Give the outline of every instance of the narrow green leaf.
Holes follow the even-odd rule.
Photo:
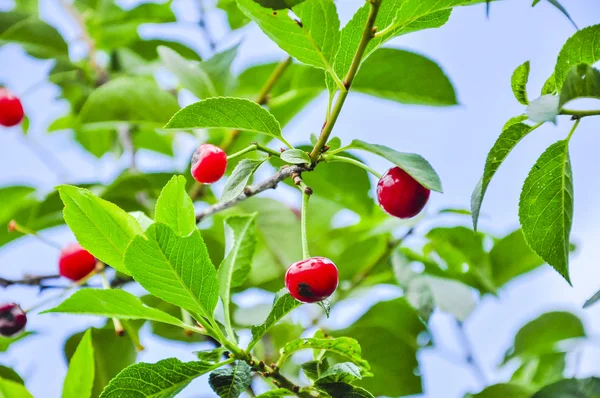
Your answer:
[[[91,397],[94,380],[94,373],[95,369],[94,358],[94,348],[92,344],[92,333],[89,329],[84,335],[75,352],[70,361],[69,367],[65,378],[62,396],[64,398],[87,398]]]
[[[67,185],[60,185],[57,189],[65,206],[63,212],[65,221],[75,235],[79,243],[99,260],[124,273],[129,274],[123,262],[123,257],[129,244],[134,237],[142,233],[141,227],[133,217],[112,203],[99,198],[86,189]]]
[[[456,94],[452,84],[439,66],[433,61],[421,55],[407,51],[389,48],[381,48],[374,52],[363,64],[352,85],[352,89],[363,93],[405,104],[411,104],[437,106],[447,106],[457,104]]]
[[[560,92],[558,108],[561,110],[565,104],[574,99],[579,98],[591,98],[600,99],[600,71],[588,65],[582,65],[572,68],[568,73],[566,79]]]
[[[428,162],[424,158],[417,154],[399,152],[385,146],[376,144],[370,144],[360,140],[353,140],[348,149],[358,149],[367,151],[373,153],[386,159],[405,171],[426,188],[438,192],[443,192],[440,179],[438,175]]]
[[[587,308],[595,304],[596,302],[600,301],[600,291],[596,292],[591,298],[586,301],[583,307],[583,308]]]
[[[145,363],[138,363],[130,366],[117,375],[108,385],[101,394],[99,398],[162,398],[173,397],[182,390],[194,379],[202,375],[222,366],[222,363],[214,364],[198,361],[184,363],[175,358],[169,358],[153,364]]]
[[[516,147],[519,142],[534,129],[530,126],[520,122],[512,123],[509,121],[487,155],[482,178],[478,183],[471,196],[471,209],[474,228],[476,231],[482,203],[482,202],[488,187],[497,170],[512,150]]]
[[[357,341],[351,338],[345,337],[341,337],[337,338],[305,338],[294,340],[286,344],[280,351],[280,356],[279,363],[284,363],[286,359],[296,351],[304,349],[313,349],[324,350],[335,353],[349,360],[355,364],[366,370],[370,369],[368,362],[361,358],[361,348]]]
[[[182,176],[174,176],[163,189],[156,203],[155,220],[168,226],[180,236],[186,236],[196,229],[195,212],[193,203],[186,190],[186,179]]]
[[[519,205],[519,216],[525,238],[532,249],[550,265],[552,266],[570,283],[568,263],[570,236],[573,214],[573,186],[571,165],[568,150],[568,141],[563,140],[551,145],[541,156],[537,161],[526,179],[521,193]]]
[[[577,397],[594,398],[600,396],[600,378],[594,377],[583,379],[567,379],[559,381],[543,388],[532,396],[532,398],[579,398]]]
[[[222,398],[236,398],[241,394],[246,391],[250,384],[252,379],[251,368],[246,362],[238,361],[232,368],[224,368],[216,370],[209,376],[209,383],[212,389]]]
[[[218,300],[218,283],[216,271],[209,257],[206,246],[198,230],[194,230],[189,236],[183,237],[178,236],[174,231],[164,224],[156,223],[147,229],[146,236],[138,236],[130,244],[125,255],[125,264],[128,270],[134,278],[138,282],[150,293],[168,302],[182,307],[194,314],[211,319]]]
[[[281,128],[277,120],[264,108],[252,101],[243,98],[223,97],[211,98],[198,102],[184,108],[175,114],[164,128],[171,129],[185,129],[218,128],[236,129],[263,134],[282,140],[281,132]]]
[[[526,86],[529,78],[530,68],[530,63],[531,62],[527,61],[515,69],[511,78],[511,86],[516,99],[520,103],[524,105],[528,105],[529,103],[527,95],[527,90]]]
[[[165,323],[181,327],[184,325],[182,321],[160,310],[146,306],[141,302],[139,298],[123,290],[107,290],[87,288],[79,290],[74,294],[56,307],[42,313],[64,313],[86,315],[94,315],[108,318],[112,317],[122,319],[142,319]]]
[[[600,24],[593,25],[577,31],[574,35],[569,38],[560,51],[555,68],[554,74],[557,91],[561,90],[569,72],[572,67],[582,64],[586,64],[591,65],[600,60],[600,41],[597,39],[600,34]]]
[[[575,28],[575,29],[579,29],[574,21],[571,17],[568,12],[561,4],[558,0],[547,0],[548,2],[549,3],[559,10],[572,24]],[[541,1],[539,0],[534,0],[532,4],[532,7],[539,3]]]
[[[282,49],[301,62],[333,73],[333,61],[338,50],[340,42],[340,24],[335,5],[332,0],[307,0],[294,7],[293,11],[300,21],[296,21],[285,11],[277,12],[262,7],[253,0],[238,0],[238,5],[247,16],[258,24],[265,34],[270,38]]]
[[[247,186],[250,179],[259,167],[265,162],[266,158],[258,160],[250,159],[242,159],[236,166],[228,179],[223,191],[221,202],[228,202],[233,200],[243,193],[245,187]]]
[[[291,149],[286,151],[281,154],[281,159],[286,162],[292,164],[306,164],[311,162],[309,155],[304,151],[300,149]]]
[[[248,347],[253,347],[266,333],[274,325],[291,311],[301,305],[301,303],[293,298],[284,288],[275,296],[273,307],[265,322],[259,325],[252,327],[252,340]]]
[[[554,95],[546,94],[531,102],[527,108],[527,114],[530,120],[537,123],[551,122],[556,124],[556,118],[559,112],[559,97]]]
[[[344,383],[341,382],[337,383],[324,383],[319,385],[319,389],[323,390],[333,397],[356,398],[375,398],[373,394],[361,387],[354,386]]]
[[[0,378],[0,396],[8,398],[34,398],[25,387],[24,385],[12,380],[4,379]]]

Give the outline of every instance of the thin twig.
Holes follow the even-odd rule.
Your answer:
[[[0,277],[0,286],[5,287],[15,285],[38,286],[43,288],[47,287],[42,283],[47,280],[51,280],[60,278],[60,275],[56,274],[48,275],[30,275],[26,274],[20,279],[14,280]]]
[[[474,374],[482,384],[484,386],[488,386],[488,381],[483,368],[476,358],[474,354],[474,348],[465,330],[463,322],[457,319],[456,322],[458,334],[459,339],[464,351],[466,356],[465,361],[469,364],[472,369]]]
[[[306,170],[306,168],[299,166],[284,166],[276,173],[268,179],[257,185],[246,187],[243,193],[231,201],[218,203],[207,208],[195,214],[197,223],[206,217],[227,209],[249,198],[269,189],[275,189],[279,183],[287,178],[292,176],[292,174],[302,172]]]

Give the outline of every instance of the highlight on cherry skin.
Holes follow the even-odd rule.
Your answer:
[[[24,116],[24,111],[20,100],[9,90],[5,88],[0,88],[0,125],[7,127],[11,127],[17,125],[23,120]]]
[[[17,303],[8,303],[0,305],[0,335],[7,337],[12,336],[23,330],[25,328],[27,321],[26,315],[22,308]]]
[[[194,153],[192,157],[191,168],[191,173],[195,180],[204,184],[210,184],[215,182],[222,178],[225,173],[227,166],[227,154],[220,148],[211,144],[202,144]]]
[[[306,303],[313,303],[323,301],[334,293],[338,285],[338,270],[334,263],[329,259],[322,257],[313,257],[293,264],[288,268],[285,277],[285,285],[292,297],[301,302]]]
[[[415,216],[421,212],[427,203],[430,195],[430,190],[423,186],[405,171],[398,167],[394,167],[387,171],[381,178],[378,183],[377,190],[377,194],[379,205],[390,215],[403,219],[407,219]]]
[[[59,262],[59,271],[60,275],[74,281],[78,281],[90,274],[96,267],[97,261],[95,257],[77,243],[73,243],[64,247],[61,251]]]

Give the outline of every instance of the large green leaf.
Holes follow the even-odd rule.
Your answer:
[[[200,361],[190,362],[182,362],[175,358],[165,359],[153,364],[145,363],[138,363],[130,366],[113,378],[100,396],[102,398],[151,398],[164,398],[173,397],[188,385],[192,380],[221,366],[221,364],[214,364]]]
[[[548,312],[529,322],[520,329],[515,336],[514,342],[511,348],[506,353],[505,361],[517,357],[524,359],[536,358],[544,354],[559,352],[563,352],[569,349],[559,344],[572,339],[584,338],[586,334],[584,326],[582,322],[578,317],[571,313],[565,312]]]
[[[357,339],[362,348],[364,358],[369,362],[374,378],[365,378],[358,383],[377,396],[401,396],[422,393],[421,377],[413,372],[418,366],[416,355],[418,347],[417,338],[425,330],[425,326],[416,312],[404,298],[400,298],[391,301],[379,302],[349,328],[335,332],[335,336],[348,336]],[[372,336],[377,336],[376,340]]]
[[[136,237],[129,246],[125,255],[125,266],[134,278],[138,282],[150,293],[168,302],[182,307],[194,314],[211,319],[218,300],[218,282],[216,270],[209,257],[206,246],[198,230],[194,230],[189,236],[183,237],[178,236],[173,230],[164,224],[156,223],[148,228],[145,235]]]
[[[79,115],[79,122],[86,128],[92,128],[98,126],[114,127],[121,123],[144,125],[150,128],[161,128],[179,109],[177,99],[171,94],[163,90],[152,80],[141,77],[121,77],[110,81],[93,91],[85,103]]]
[[[221,198],[221,202],[228,202],[235,199],[244,192],[244,190],[248,184],[248,182],[256,171],[267,159],[263,158],[258,160],[250,159],[243,159],[238,163],[229,177],[224,188],[222,197]]]
[[[493,276],[496,286],[501,287],[516,277],[531,271],[537,268],[545,262],[534,252],[530,248],[525,241],[522,230],[518,229],[495,242],[494,246],[489,253]]]
[[[595,377],[591,377],[586,379],[566,379],[545,387],[532,396],[532,398],[597,398],[600,394],[600,378]]]
[[[238,361],[230,368],[224,368],[216,370],[209,376],[209,383],[212,389],[222,398],[236,398],[245,391],[246,391],[250,384],[252,379],[251,368],[246,362]]]
[[[68,45],[60,34],[56,29],[40,19],[36,15],[16,11],[14,12],[6,12],[0,13],[0,46],[9,43],[15,43],[23,47],[23,49],[36,58],[48,59],[64,58],[68,59]]]
[[[361,357],[361,347],[358,342],[354,339],[346,337],[339,337],[337,338],[302,338],[288,342],[280,351],[280,356],[279,363],[284,363],[286,359],[298,350],[306,349],[323,350],[337,354],[349,360],[363,369],[368,370],[370,369],[369,363]]]
[[[128,246],[132,239],[142,231],[137,221],[130,215],[114,204],[99,198],[86,189],[67,185],[61,185],[57,189],[65,206],[63,213],[66,222],[75,235],[79,243],[99,260],[124,273],[128,273],[123,262],[123,257]]]
[[[89,329],[84,335],[76,350],[71,358],[67,374],[65,378],[62,396],[64,398],[87,398],[91,397],[94,380],[95,363],[94,362],[94,350],[92,342],[92,333]]]
[[[405,171],[426,188],[439,192],[443,192],[440,179],[438,175],[429,163],[421,155],[410,153],[403,153],[382,145],[374,144],[370,144],[360,140],[353,140],[348,149],[358,149],[368,151],[384,158],[388,160]]]
[[[511,78],[511,86],[516,99],[523,105],[528,105],[527,89],[526,86],[528,81],[530,70],[530,63],[531,62],[527,61],[515,69]]]
[[[206,99],[188,106],[176,113],[166,125],[165,128],[170,129],[185,129],[218,128],[236,129],[263,134],[276,138],[285,142],[282,137],[280,124],[267,110],[254,102],[243,98],[218,97]]]
[[[580,29],[570,38],[569,38],[560,51],[555,68],[554,74],[556,89],[561,90],[569,72],[572,68],[581,64],[587,64],[591,65],[600,60],[600,43],[597,39],[600,34],[600,24]]]
[[[530,398],[532,391],[528,388],[518,384],[502,383],[489,386],[480,392],[475,394],[468,394],[464,397],[466,398]]]
[[[337,53],[340,43],[339,20],[334,2],[330,0],[306,0],[292,9],[301,21],[296,21],[288,15],[286,11],[276,12],[262,7],[253,0],[238,0],[238,4],[247,16],[258,24],[263,31],[282,49],[295,58],[304,63],[333,73],[333,61]]]
[[[389,48],[381,48],[373,53],[363,64],[352,86],[353,90],[378,97],[406,104],[428,105],[435,106],[447,106],[457,104],[456,94],[452,84],[439,66],[433,61],[421,55],[407,51]]]
[[[267,332],[268,330],[294,309],[301,305],[301,303],[293,298],[285,289],[282,289],[275,297],[272,309],[267,318],[263,323],[252,327],[252,339],[248,347],[253,347]]]
[[[509,154],[525,136],[527,136],[534,128],[522,122],[512,123],[507,124],[489,152],[486,158],[483,175],[474,190],[471,196],[471,209],[474,228],[476,231],[482,202],[488,187],[493,177],[498,169]]]
[[[538,255],[554,268],[570,283],[568,264],[569,258],[570,233],[572,224],[573,212],[573,185],[571,165],[568,150],[568,141],[562,140],[552,145],[542,154],[533,167],[524,183],[519,202],[519,216],[525,238],[527,242]]]
[[[24,385],[15,381],[2,378],[0,378],[0,396],[4,398],[4,397],[9,398],[34,398],[32,394],[28,391]]]
[[[186,179],[182,176],[174,176],[163,189],[156,203],[155,218],[156,222],[162,223],[170,227],[178,236],[186,236],[196,229],[195,212],[193,203],[186,190]]]
[[[87,315],[93,315],[105,317],[112,317],[122,319],[142,319],[165,323],[181,327],[184,322],[168,314],[157,309],[145,306],[139,298],[123,290],[106,290],[86,288],[78,291],[58,306],[49,310],[44,311],[43,313],[63,313]]]

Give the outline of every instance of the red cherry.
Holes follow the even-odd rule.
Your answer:
[[[220,148],[211,144],[203,144],[193,153],[191,171],[193,177],[200,183],[209,184],[216,182],[224,175],[227,165],[227,154]]]
[[[337,287],[338,283],[338,270],[334,263],[329,259],[322,257],[313,257],[293,264],[288,268],[285,277],[285,281],[286,287],[290,293],[296,300],[307,303],[312,303],[321,301],[333,294]]]
[[[6,88],[0,88],[0,125],[8,127],[14,126],[18,124],[23,120],[24,116],[24,111],[20,100],[15,96]]]
[[[23,330],[27,322],[27,318],[25,313],[19,305],[15,303],[9,303],[0,305],[0,335],[5,336],[11,336]]]
[[[394,167],[384,174],[379,181],[377,189],[377,193],[379,204],[386,212],[393,216],[404,219],[413,217],[420,213],[428,201],[430,194],[430,190],[424,187],[411,176],[403,170],[398,167]]]
[[[95,257],[77,243],[72,243],[62,249],[59,261],[59,271],[60,275],[65,277],[74,281],[78,281],[90,274],[95,269],[97,261]]]

